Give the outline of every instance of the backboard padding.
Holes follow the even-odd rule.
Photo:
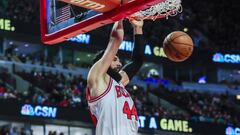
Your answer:
[[[140,10],[142,10],[160,2],[162,2],[165,0],[135,0],[129,3],[120,6],[115,9],[108,12],[98,14],[94,16],[74,24],[58,31],[48,34],[47,27],[47,12],[46,7],[47,9],[47,4],[46,0],[40,0],[40,8],[41,12],[40,12],[41,32],[41,38],[43,43],[48,44],[54,44],[65,41],[66,40],[79,34],[85,33],[89,31],[93,30],[99,27],[118,21]]]

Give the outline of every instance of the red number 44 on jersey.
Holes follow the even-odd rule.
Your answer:
[[[127,101],[125,101],[123,108],[123,113],[126,114],[128,119],[132,119],[132,115],[135,116],[135,119],[137,122],[138,118],[137,111],[135,106],[134,104],[131,110]]]

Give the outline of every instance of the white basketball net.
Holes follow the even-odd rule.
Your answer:
[[[168,16],[176,16],[177,14],[182,12],[182,9],[181,0],[167,0],[158,4],[154,5],[151,7],[145,10],[140,11],[132,15],[135,17],[145,18],[149,18],[153,20],[154,20],[162,16],[166,16],[164,17],[168,18]]]

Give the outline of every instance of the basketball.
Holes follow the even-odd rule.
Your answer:
[[[164,39],[163,46],[163,48],[164,52],[169,59],[175,62],[181,62],[185,60],[190,57],[193,51],[193,43],[192,39],[187,33],[180,31],[176,31],[171,33]]]

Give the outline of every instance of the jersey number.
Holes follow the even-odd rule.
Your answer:
[[[132,119],[131,115],[132,117],[132,115],[135,116],[136,122],[138,119],[137,111],[135,106],[134,104],[131,110],[127,101],[125,101],[123,108],[123,113],[126,114],[127,114],[127,118],[130,119]]]

